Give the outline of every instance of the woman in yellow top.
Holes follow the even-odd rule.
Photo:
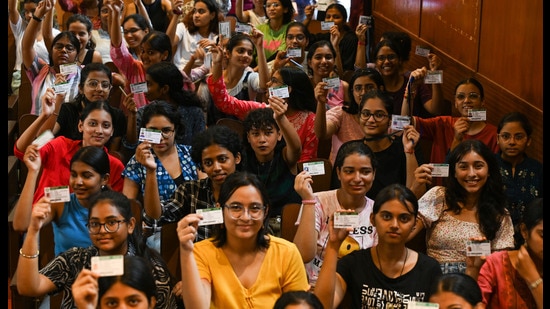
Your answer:
[[[263,185],[256,175],[245,172],[235,172],[227,177],[221,188],[217,204],[222,209],[223,223],[218,226],[213,238],[194,243],[198,226],[207,217],[197,213],[189,214],[178,222],[177,232],[180,243],[180,258],[182,278],[186,278],[187,284],[182,293],[183,300],[186,308],[272,308],[283,292],[298,290],[306,291],[309,287],[305,270],[300,254],[295,244],[283,239],[267,234],[267,215],[269,207],[267,194]]]

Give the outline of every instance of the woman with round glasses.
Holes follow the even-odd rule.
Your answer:
[[[284,66],[298,67],[305,72],[308,73],[307,57],[310,33],[305,25],[301,22],[293,21],[288,25],[285,38],[286,42],[286,51],[278,51],[276,58],[272,61],[268,63],[271,72],[273,72]]]
[[[236,172],[227,177],[221,188],[217,206],[221,208],[223,224],[211,238],[194,243],[198,226],[205,217],[201,214],[189,214],[178,222],[177,231],[180,243],[180,257],[182,278],[186,278],[186,287],[181,294],[186,308],[200,308],[217,307],[238,308],[246,304],[250,307],[271,309],[282,293],[297,290],[307,291],[309,287],[305,270],[297,247],[289,241],[267,234],[267,215],[270,205],[264,186],[256,175],[245,172]]]
[[[342,106],[336,106],[327,110],[326,106],[328,90],[323,87],[325,83],[319,84],[315,87],[315,93],[317,101],[317,105],[315,123],[315,132],[320,140],[331,139],[331,152],[329,158],[334,165],[337,152],[342,144],[351,140],[362,139],[364,135],[359,122],[359,106],[363,96],[368,92],[376,89],[384,91],[384,82],[379,72],[374,69],[359,69],[354,72],[349,83],[348,94],[350,100],[344,101]]]
[[[476,139],[481,141],[485,144],[496,154],[499,150],[497,142],[497,128],[486,121],[486,113],[484,97],[484,90],[482,84],[476,79],[472,77],[459,81],[455,88],[455,95],[454,106],[461,116],[438,116],[430,118],[424,118],[417,116],[413,116],[413,123],[416,129],[422,133],[422,139],[432,141],[432,145],[430,159],[430,163],[444,163],[449,152],[463,140]],[[408,109],[408,103],[404,103],[404,109]],[[423,167],[424,170],[429,167]]]
[[[370,147],[375,154],[378,161],[378,166],[375,178],[371,188],[367,193],[368,198],[375,199],[378,193],[385,187],[394,183],[399,183],[406,186],[414,192],[419,198],[425,191],[424,186],[415,187],[415,181],[414,173],[420,162],[423,163],[415,148],[420,138],[419,132],[411,125],[404,125],[400,130],[390,130],[392,127],[392,101],[388,94],[380,90],[372,90],[363,95],[359,108],[359,123],[363,133],[363,142]],[[338,187],[339,183],[333,175],[332,187]],[[400,132],[400,135],[388,132]]]
[[[49,201],[46,197],[34,206],[32,217],[20,254],[17,271],[18,275],[17,286],[19,293],[26,296],[40,296],[59,291],[63,293],[61,308],[76,308],[71,291],[72,285],[82,270],[92,268],[92,257],[101,257],[117,255],[130,256],[141,256],[151,263],[152,273],[156,287],[156,308],[178,308],[174,280],[161,256],[156,252],[145,245],[141,232],[141,228],[133,214],[130,200],[121,193],[107,190],[89,199],[89,211],[80,220],[79,224],[87,227],[87,235],[91,240],[91,246],[73,247],[59,254],[43,268],[39,270],[39,242],[40,230],[48,219],[51,213],[51,207]]]

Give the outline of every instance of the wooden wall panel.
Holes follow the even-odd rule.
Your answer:
[[[482,18],[483,24],[479,52],[480,59],[478,71],[511,92],[535,106],[533,107],[542,111],[543,105],[543,61],[542,46],[543,42],[542,23],[543,6],[541,0],[519,1],[485,0],[483,4]]]
[[[373,15],[375,19],[374,37],[377,42],[384,31],[405,31],[411,36],[412,50],[409,61],[405,66],[409,70],[428,65],[426,58],[414,55],[414,49],[418,44],[428,48],[442,58],[443,82],[444,98],[454,103],[454,87],[462,79],[474,76],[484,85],[488,121],[496,126],[503,115],[512,111],[520,111],[526,114],[534,128],[531,145],[528,149],[528,155],[543,162],[543,93],[542,70],[542,0],[535,0],[527,2],[508,0],[435,0],[429,1],[373,0]],[[411,21],[417,21],[419,25],[411,25]],[[453,106],[453,114],[457,114]],[[412,11],[416,6],[417,12]]]

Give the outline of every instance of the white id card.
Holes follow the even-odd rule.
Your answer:
[[[418,45],[417,45],[415,49],[415,54],[424,57],[428,57],[429,53],[430,53],[430,49],[422,47]]]
[[[438,303],[424,302],[413,301],[409,301],[407,305],[407,308],[410,309],[437,309],[439,308],[439,304]]]
[[[219,34],[221,35],[225,38],[229,38],[231,37],[230,30],[230,22],[219,22]]]
[[[326,87],[325,85],[325,89],[329,89],[336,88],[340,86],[340,81],[339,77],[333,77],[329,78],[325,78],[321,79],[328,85]]]
[[[54,136],[51,130],[46,130],[40,135],[32,142],[33,145],[37,145],[37,149],[39,149],[54,138]]]
[[[337,228],[353,228],[357,226],[359,222],[359,217],[358,213],[352,212],[335,212],[334,215],[334,227]]]
[[[79,66],[75,63],[71,63],[67,64],[63,64],[59,66],[60,72],[61,73],[65,75],[69,75],[72,74],[77,73],[78,67]]]
[[[139,141],[146,141],[155,144],[159,144],[161,140],[162,136],[162,134],[160,130],[156,130],[144,128],[141,128],[140,131],[139,137]]]
[[[270,87],[269,90],[269,94],[270,98],[272,96],[282,98],[288,98],[289,96],[288,86],[284,85],[283,86],[275,87]]]
[[[130,84],[131,92],[133,92],[135,94],[144,93],[148,93],[147,82],[142,82],[140,83]]]
[[[491,254],[490,242],[488,241],[475,241],[469,240],[467,241],[466,250],[466,255],[469,256],[487,256]]]
[[[446,164],[442,163],[442,164],[435,163],[430,164],[434,167],[431,174],[432,177],[448,177],[449,173],[449,164]]]
[[[404,126],[409,125],[411,121],[409,116],[399,115],[392,114],[391,130],[392,129],[398,131],[403,130],[404,128]]]
[[[324,162],[322,161],[317,161],[313,162],[304,162],[303,165],[303,170],[308,172],[311,175],[324,175],[325,173]]]
[[[331,22],[322,21],[321,24],[321,30],[330,30],[330,29],[335,23],[331,21]]]
[[[435,70],[433,71],[428,71],[424,79],[424,83],[427,84],[442,84],[443,82],[443,71],[441,70]]]
[[[468,112],[468,119],[471,121],[486,121],[486,109],[482,108],[478,108],[480,109],[469,109]]]
[[[204,217],[203,218],[198,224],[199,226],[224,223],[223,222],[223,216],[222,209],[220,208],[209,208],[205,209],[197,209],[195,213],[200,214]]]
[[[95,256],[91,257],[91,270],[97,273],[102,277],[107,276],[119,276],[124,274],[124,255],[112,255],[110,256]]]
[[[289,57],[301,57],[302,55],[302,50],[299,48],[288,48],[287,51],[286,56]]]
[[[56,187],[45,187],[44,189],[44,193],[46,197],[49,197],[50,201],[50,203],[54,203],[69,202],[70,200],[70,194],[69,187],[67,186],[60,186]]]

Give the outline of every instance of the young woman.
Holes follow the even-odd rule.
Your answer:
[[[482,141],[471,139],[460,143],[451,151],[448,157],[449,171],[445,186],[435,186],[428,190],[419,200],[419,217],[413,237],[422,229],[426,228],[427,236],[426,240],[427,254],[439,262],[443,273],[466,271],[466,259],[467,241],[474,239],[485,239],[490,241],[491,252],[514,248],[513,229],[512,220],[506,208],[507,203],[495,154]],[[423,173],[430,174],[432,169],[426,169]],[[426,177],[424,174],[416,177]]]
[[[176,308],[176,297],[173,291],[174,282],[165,263],[160,255],[145,245],[141,233],[141,228],[133,215],[130,201],[122,193],[106,190],[89,201],[89,213],[85,219],[92,245],[87,247],[74,247],[58,255],[43,268],[39,269],[38,257],[40,231],[51,208],[48,197],[44,197],[34,205],[30,224],[20,252],[17,273],[17,287],[20,294],[27,296],[40,296],[57,291],[63,292],[63,298],[61,308],[74,308],[75,304],[71,292],[71,288],[79,273],[84,269],[91,269],[91,259],[95,256],[107,256],[118,255],[141,256],[148,260],[152,265],[152,269],[156,291],[156,308]]]
[[[345,295],[349,292],[352,308],[371,307],[379,307],[384,308],[397,307],[412,300],[426,302],[430,296],[430,288],[442,273],[436,260],[406,247],[406,243],[410,234],[414,230],[418,212],[418,203],[414,193],[403,185],[394,183],[384,188],[376,197],[370,219],[378,234],[378,244],[372,247],[355,251],[341,258],[337,258],[339,249],[352,228],[334,228],[334,214],[330,218],[325,257],[322,265],[314,292],[321,300],[325,308],[336,308],[343,300]]]
[[[71,290],[76,308],[81,309],[93,308],[106,309],[122,306],[138,309],[154,309],[157,301],[156,296],[156,287],[150,263],[145,258],[137,256],[125,256],[123,262],[123,274],[118,276],[108,276],[100,277],[97,272],[87,269],[83,269],[78,275],[72,286]]]
[[[292,22],[295,11],[291,0],[265,0],[264,9],[267,17],[267,21],[256,28],[264,34],[263,44],[265,57],[267,62],[273,61],[279,51],[286,51],[286,45],[285,36],[287,28],[290,22]],[[259,65],[258,53],[257,52],[254,63]]]
[[[311,84],[315,87],[320,84],[323,89],[329,87],[325,79],[339,76],[334,72],[335,64],[336,52],[329,41],[322,40],[314,43],[310,46],[307,56],[307,61],[310,74]],[[342,106],[345,102],[349,102],[349,95],[348,91],[349,83],[341,79],[340,78],[338,86],[328,89],[325,97],[319,99],[325,102],[328,109],[338,106]]]
[[[67,185],[70,177],[70,160],[77,150],[85,146],[94,146],[109,152],[105,146],[113,133],[113,119],[111,107],[107,101],[96,101],[88,104],[81,113],[77,129],[82,133],[82,140],[73,140],[62,136],[56,137],[40,148],[33,148],[32,155],[36,158],[39,154],[42,161],[42,172],[34,195],[33,204],[44,195],[44,188]],[[54,90],[50,88],[42,100],[42,113],[23,133],[17,140],[13,150],[16,157],[22,161],[27,149],[35,139],[40,128],[48,118],[52,116],[55,109],[54,98]],[[114,191],[122,191],[123,183],[122,171],[124,167],[123,163],[113,155],[109,154],[110,170],[109,184]]]
[[[533,129],[526,115],[520,112],[511,112],[502,117],[497,127],[497,140],[500,151],[497,157],[503,182],[505,192],[508,198],[508,209],[510,213],[514,227],[515,248],[518,249],[523,242],[522,236],[519,228],[519,224],[524,212],[525,207],[530,201],[543,195],[543,167],[542,162],[530,157],[526,153],[527,149],[532,143],[531,137]]]
[[[230,174],[222,186],[216,207],[221,208],[223,219],[223,227],[218,229],[212,238],[194,243],[198,226],[203,216],[202,214],[189,214],[178,222],[177,231],[180,244],[180,259],[182,274],[187,283],[182,296],[186,308],[196,308],[223,307],[238,308],[245,304],[255,308],[271,308],[283,292],[308,289],[307,278],[299,252],[293,243],[267,234],[267,215],[270,205],[264,185],[255,175],[244,172]]]
[[[76,36],[70,32],[66,31],[60,33],[54,38],[50,47],[51,52],[48,60],[37,57],[37,53],[34,48],[35,41],[41,29],[41,24],[42,20],[48,11],[52,9],[54,4],[52,0],[46,0],[39,3],[34,13],[35,18],[31,19],[26,29],[21,42],[22,50],[22,64],[23,64],[32,86],[32,102],[30,114],[41,115],[42,111],[41,99],[45,94],[49,88],[53,88],[55,84],[65,83],[69,84],[63,89],[65,92],[65,97],[64,101],[68,102],[74,99],[78,93],[78,84],[80,80],[80,66],[76,65],[67,73],[61,73],[61,66],[74,64],[80,51],[80,42]]]
[[[283,67],[271,74],[271,79],[266,86],[267,88],[283,86],[288,86],[289,97],[283,100],[287,103],[286,112],[287,119],[292,123],[300,138],[302,146],[302,154],[299,161],[306,161],[317,157],[318,140],[313,129],[315,116],[314,112],[315,106],[315,99],[313,95],[313,88],[306,73],[297,68],[287,67]],[[222,76],[222,51],[220,47],[212,47],[213,59],[212,73],[206,80],[215,105],[221,112],[235,116],[240,119],[244,119],[248,112],[254,109],[267,107],[269,104],[253,101],[238,100],[228,94]],[[255,31],[252,37],[260,37],[263,35],[259,31]],[[272,96],[268,96],[268,103],[272,104]]]
[[[358,224],[346,239],[339,251],[339,256],[341,257],[355,250],[371,247],[378,242],[378,236],[375,228],[370,221],[370,216],[372,212],[374,201],[366,196],[371,187],[375,177],[377,164],[374,154],[361,140],[345,142],[339,150],[334,167],[341,185],[339,189],[314,193],[311,187],[312,178],[308,171],[303,171],[296,176],[294,188],[302,198],[302,209],[296,223],[298,227],[293,241],[297,246],[305,263],[310,285],[314,288],[323,260],[329,234],[329,229],[328,225],[329,219],[335,212],[343,210],[352,210],[359,215]]]
[[[219,22],[224,20],[216,0],[198,0],[194,2],[193,10],[188,13],[184,18],[183,22],[179,22],[180,15],[173,13],[170,23],[166,32],[169,37],[172,38],[171,42],[174,53],[173,61],[181,72],[189,62],[190,68],[199,67],[204,63],[194,57],[195,51],[199,48],[203,49],[210,45],[215,43],[219,32]],[[174,2],[174,7],[179,7],[183,6],[184,0],[178,0]]]
[[[50,129],[55,136],[64,136],[74,140],[78,140],[82,139],[82,132],[78,131],[78,125],[81,114],[83,110],[90,102],[99,101],[108,101],[112,87],[112,77],[111,70],[105,64],[93,62],[83,67],[79,84],[79,93],[74,100],[65,104],[58,101],[56,96],[55,109],[52,117],[48,118],[41,128],[39,134],[48,129]],[[127,124],[125,115],[119,108],[111,107],[114,131],[107,144],[110,153],[120,152],[122,140],[126,133]]]
[[[67,185],[71,188],[70,201],[62,202],[51,202],[51,210],[45,218],[44,224],[52,223],[55,242],[55,248],[54,252],[56,256],[73,247],[87,247],[91,244],[85,223],[88,214],[89,200],[95,195],[105,189],[109,182],[110,172],[109,158],[103,149],[91,146],[87,146],[79,149],[73,156],[70,163],[71,176]],[[30,145],[27,149],[24,159],[28,172],[22,191],[22,194],[18,201],[14,213],[13,226],[16,231],[25,232],[30,225],[33,204],[32,197],[35,190],[38,177],[41,167],[41,158],[35,145]]]
[[[520,225],[521,234],[525,241],[519,249],[515,250],[495,252],[488,256],[482,265],[477,280],[482,292],[484,304],[489,308],[500,308],[513,303],[519,308],[543,308],[543,198],[535,198],[526,207]]]
[[[175,188],[186,181],[198,179],[196,164],[191,159],[191,145],[177,144],[175,140],[177,130],[181,124],[180,115],[167,101],[153,101],[143,108],[142,128],[161,131],[161,139],[159,143],[155,144],[145,141],[138,145],[135,153],[126,165],[122,175],[124,176],[124,187],[122,192],[130,199],[136,199],[147,194],[145,190],[148,171],[153,171],[157,178],[158,189],[161,203],[171,198]],[[148,236],[147,241],[148,245],[160,252],[160,225],[146,216],[143,217],[144,229]],[[174,66],[177,74],[181,75]]]
[[[341,106],[336,106],[327,110],[327,99],[329,90],[324,87],[325,83],[321,82],[316,85],[315,89],[315,93],[317,101],[317,106],[314,129],[316,134],[321,141],[331,137],[331,152],[329,158],[334,166],[336,155],[342,144],[351,140],[361,139],[364,135],[360,124],[359,107],[363,96],[369,91],[375,89],[384,91],[384,84],[380,73],[374,69],[359,69],[354,72],[351,78],[349,85],[351,85],[348,90],[350,99],[349,101],[344,101]]]
[[[239,22],[244,23],[250,24],[257,27],[259,25],[265,22],[267,17],[266,12],[264,8],[264,0],[249,0],[251,1],[243,0],[236,0],[234,9],[231,9],[235,12],[236,18],[237,16]],[[245,2],[251,2],[253,7],[245,9]]]
[[[308,73],[307,57],[309,42],[309,38],[310,34],[306,26],[299,22],[293,21],[288,25],[285,37],[287,50],[278,52],[276,58],[272,61],[268,63],[271,72],[277,71],[279,69],[284,66],[298,67],[305,72]],[[286,56],[290,54],[291,49],[295,50],[300,49],[300,56]]]
[[[119,27],[122,27],[122,34],[125,41],[128,51],[134,59],[139,59],[140,51],[140,45],[145,35],[147,35],[150,31],[154,30],[151,25],[148,19],[139,14],[132,14],[121,18],[121,13],[114,3],[106,5],[110,10],[111,17],[116,16],[118,21]],[[112,20],[109,29],[109,37],[110,35],[112,24]],[[121,11],[124,8],[120,8]],[[117,37],[121,39],[120,36]]]
[[[214,125],[209,127],[195,137],[191,149],[191,157],[194,162],[208,177],[203,179],[186,181],[178,186],[170,197],[165,200],[161,200],[159,189],[158,177],[151,177],[156,167],[148,162],[148,171],[145,183],[144,210],[149,218],[157,220],[157,224],[161,225],[170,222],[176,222],[189,213],[195,213],[197,209],[211,208],[215,207],[220,193],[221,186],[229,175],[241,168],[241,163],[243,158],[242,139],[235,131],[225,126]],[[202,240],[211,236],[211,229],[208,225],[199,227],[197,240]],[[148,153],[144,147],[141,153],[150,162],[152,154]]]

